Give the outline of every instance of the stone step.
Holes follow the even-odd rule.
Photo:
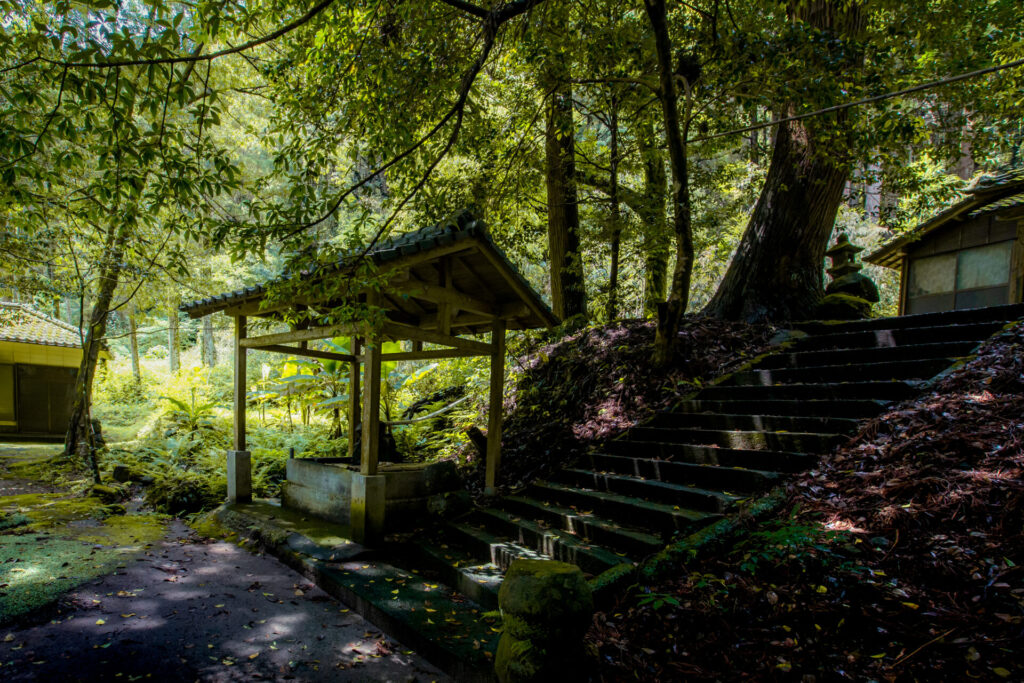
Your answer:
[[[662,548],[665,542],[661,537],[599,517],[590,512],[562,506],[521,495],[504,496],[496,505],[513,515],[536,521],[542,521],[550,526],[572,534],[584,540],[604,546],[618,553],[636,557],[643,557]]]
[[[504,568],[489,560],[483,554],[465,547],[461,542],[461,535],[442,528],[442,532],[423,539],[414,539],[397,550],[406,566],[416,567],[419,572],[434,579],[439,583],[451,587],[488,610],[496,609],[498,605],[497,594],[504,576]],[[536,560],[538,554],[528,554],[523,548],[523,556]]]
[[[602,451],[608,454],[632,458],[672,461],[676,462],[790,473],[802,471],[814,466],[818,462],[819,454],[762,450],[734,449],[682,444],[647,442],[636,442],[625,440],[614,440],[603,445]]]
[[[901,346],[905,345],[957,341],[982,341],[1003,327],[1003,322],[982,322],[960,325],[870,330],[854,332],[842,332],[809,336],[797,341],[793,348],[796,351],[806,351],[832,349],[845,349]]]
[[[626,440],[637,442],[675,443],[708,446],[746,450],[771,450],[821,454],[830,452],[834,447],[849,440],[848,435],[830,434],[826,433],[731,430],[676,429],[644,426],[631,428],[625,435]]]
[[[725,429],[806,432],[825,432],[839,434],[848,434],[856,431],[859,424],[858,420],[847,418],[757,414],[684,413],[666,411],[658,414],[651,420],[642,426],[676,428]]]
[[[969,355],[978,344],[975,340],[931,343],[891,347],[879,347],[860,349],[805,351],[774,354],[763,358],[754,369],[795,368],[868,363],[891,362],[937,358],[954,358]]]
[[[663,481],[642,479],[637,477],[582,469],[565,468],[556,472],[550,479],[567,485],[576,486],[601,492],[608,492],[704,512],[722,513],[743,496],[720,491],[687,486]]]
[[[771,385],[791,383],[865,381],[890,380],[924,380],[933,377],[953,363],[955,359],[947,357],[938,358],[835,365],[795,368],[765,369],[754,369],[734,374],[726,384],[733,385]]]
[[[498,547],[501,554],[509,549],[533,551],[547,557],[575,564],[587,575],[593,576],[629,560],[624,555],[620,555],[594,543],[585,541],[570,533],[496,508],[480,508],[460,520],[459,529],[469,539],[472,529],[479,533],[475,546]],[[515,558],[510,555],[507,559],[499,555],[496,563],[504,569]]]
[[[699,464],[666,460],[638,458],[602,453],[591,453],[582,459],[594,470],[608,472],[689,486],[752,493],[766,490],[782,480],[777,472],[724,466]]]
[[[708,387],[699,392],[696,397],[699,400],[710,400],[714,401],[735,400],[761,401],[774,400],[835,400],[868,399],[888,401],[903,400],[916,395],[919,391],[915,383],[900,381],[877,381],[871,382],[819,383],[764,386],[734,386],[724,385]]]
[[[534,481],[527,490],[530,497],[541,500],[548,500],[564,506],[574,506],[579,510],[596,512],[604,518],[624,524],[633,525],[667,535],[692,533],[720,519],[720,514],[688,509],[679,506],[646,501],[640,498],[603,491],[597,491],[551,481]]]
[[[930,327],[953,324],[963,324],[977,322],[1011,322],[1024,318],[1024,304],[1010,304],[1006,305],[956,311],[948,311],[855,321],[836,322],[832,321],[811,321],[795,323],[793,327],[811,334],[824,334],[840,332],[921,327]]]

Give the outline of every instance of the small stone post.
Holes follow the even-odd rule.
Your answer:
[[[248,503],[252,501],[251,473],[251,453],[246,450],[227,450],[227,497],[229,502],[236,503]]]
[[[495,660],[495,670],[500,683],[533,683],[581,680],[586,665],[583,647],[583,637],[591,621],[594,609],[593,597],[590,588],[578,566],[556,561],[519,559],[513,562],[507,571],[499,593],[499,605],[503,618],[503,633],[500,639]]]

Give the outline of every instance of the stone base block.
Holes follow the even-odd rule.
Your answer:
[[[229,502],[248,503],[252,501],[252,486],[251,453],[246,451],[227,450],[227,497]]]
[[[351,503],[350,522],[353,540],[364,545],[374,545],[383,539],[384,532],[386,491],[386,479],[384,475],[365,475],[353,472],[351,480]]]

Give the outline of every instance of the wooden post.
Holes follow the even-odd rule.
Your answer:
[[[362,438],[360,472],[364,475],[376,475],[379,451],[381,360],[381,339],[376,339],[372,347],[368,346],[364,355],[364,401],[362,413]]]
[[[252,501],[251,476],[251,455],[246,449],[246,348],[240,344],[246,337],[246,316],[236,316],[235,323],[234,391],[233,396],[234,400],[233,449],[227,452],[227,491],[228,501],[232,503],[247,503]]]
[[[349,397],[348,416],[349,432],[348,455],[354,460],[359,450],[359,445],[355,439],[355,428],[361,422],[360,403],[360,363],[358,359],[360,352],[360,341],[358,337],[352,336],[350,352],[355,358],[349,364]]]
[[[236,316],[235,321],[234,375],[234,416],[233,443],[235,451],[246,451],[246,389],[247,385],[246,372],[246,349],[240,343],[246,336],[246,316]]]
[[[438,329],[441,334],[450,335],[452,319],[454,314],[452,304],[448,301],[441,301],[438,305]],[[451,260],[446,257],[441,259],[440,266],[441,266],[440,281],[441,286],[446,290],[452,289],[452,273]]]
[[[503,405],[505,339],[506,321],[497,317],[492,324],[490,367],[490,384],[485,487],[485,493],[493,496],[496,492],[496,485],[501,456],[501,448]]]

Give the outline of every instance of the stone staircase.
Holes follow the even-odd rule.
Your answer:
[[[941,373],[1008,323],[1024,317],[1024,304],[999,307],[843,323],[808,323],[796,326],[790,341],[771,354],[641,425],[546,479],[423,534],[403,546],[400,561],[467,596],[486,609],[495,609],[503,572],[514,559],[548,557],[577,564],[596,586],[608,585],[605,576],[620,575],[676,539],[691,534],[727,515],[743,502],[759,496],[791,474],[805,470],[855,433],[859,421],[879,414],[887,404],[917,395],[926,381]]]

